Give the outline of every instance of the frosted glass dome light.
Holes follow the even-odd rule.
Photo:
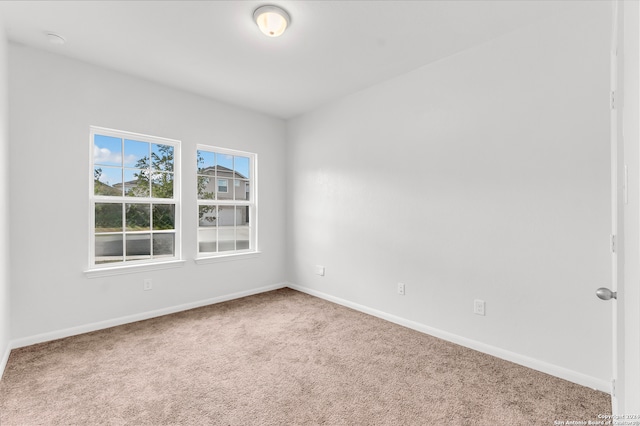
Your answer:
[[[290,18],[287,12],[276,6],[266,5],[260,7],[254,11],[253,17],[261,31],[266,35],[270,37],[277,37],[283,34],[290,23]]]

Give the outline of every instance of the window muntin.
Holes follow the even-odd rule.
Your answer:
[[[91,215],[90,268],[124,265],[157,262],[180,259],[179,198],[179,141],[95,127],[91,127],[91,144],[93,177],[91,187]]]
[[[199,145],[197,153],[198,232],[198,257],[204,257],[256,251],[256,214],[257,208],[253,191],[255,187],[256,154],[249,153],[207,146]]]

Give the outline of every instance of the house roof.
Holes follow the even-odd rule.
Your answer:
[[[198,174],[212,176],[207,172],[213,172],[219,175],[221,172],[226,174],[233,175],[231,176],[223,176],[226,177],[231,177],[241,179],[247,179],[249,178],[238,172],[223,166],[219,165],[203,168],[198,168]]]

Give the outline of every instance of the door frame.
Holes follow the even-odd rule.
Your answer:
[[[640,414],[640,84],[640,4],[636,1],[613,0],[613,27],[612,52],[617,51],[617,55],[612,55],[612,83],[615,76],[617,101],[612,109],[612,220],[618,241],[616,252],[617,261],[612,264],[617,273],[616,280],[611,286],[617,286],[618,296],[613,316],[613,370],[612,403],[613,413],[620,416]]]
[[[611,167],[611,289],[617,293],[619,299],[612,299],[612,359],[611,396],[612,410],[613,414],[619,414],[621,409],[619,394],[624,386],[622,378],[624,366],[620,357],[623,352],[623,345],[624,341],[620,333],[624,328],[624,322],[621,298],[624,294],[624,287],[623,276],[618,272],[623,270],[624,250],[624,239],[620,237],[624,231],[624,204],[628,199],[626,180],[627,174],[624,159],[624,149],[621,128],[621,95],[620,74],[622,66],[620,58],[621,21],[622,9],[621,0],[613,0],[612,5],[612,23],[610,57],[610,125]]]

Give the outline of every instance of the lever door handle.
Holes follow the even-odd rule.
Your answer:
[[[603,300],[617,299],[617,292],[614,292],[607,288],[601,287],[603,288],[599,288],[596,292],[597,297]]]

